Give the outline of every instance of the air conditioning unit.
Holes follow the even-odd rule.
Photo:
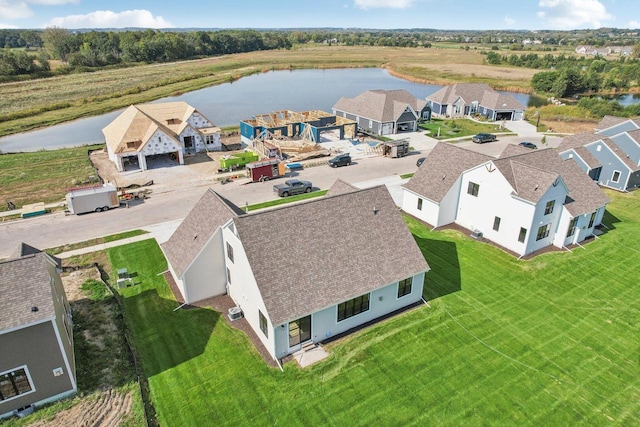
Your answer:
[[[228,318],[232,321],[234,321],[242,318],[243,317],[243,313],[241,309],[242,308],[235,306],[237,307],[232,307],[228,309]]]
[[[471,237],[475,239],[479,239],[482,238],[483,234],[480,230],[473,230],[471,234]]]

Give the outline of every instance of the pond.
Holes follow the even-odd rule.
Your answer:
[[[392,76],[386,70],[375,68],[351,69],[274,71],[248,76],[234,82],[218,85],[172,97],[160,99],[153,102],[185,101],[221,127],[238,126],[240,121],[259,114],[264,114],[279,110],[305,111],[310,110],[321,110],[330,112],[333,105],[342,97],[354,97],[367,90],[380,89],[404,89],[419,98],[425,98],[443,86],[415,83]],[[81,119],[39,130],[0,138],[0,150],[4,152],[29,151],[77,146],[94,143],[104,143],[104,138],[101,129],[111,122],[122,110],[98,116]],[[531,97],[526,94],[510,93],[524,105],[528,105]]]

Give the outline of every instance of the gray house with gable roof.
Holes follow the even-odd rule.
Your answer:
[[[525,107],[511,95],[498,92],[486,84],[480,83],[458,83],[444,87],[425,98],[434,115],[438,117],[461,117],[478,114],[490,120],[498,121],[505,120],[523,120]]]
[[[211,189],[207,191],[167,242],[161,246],[168,261],[170,270],[186,304],[227,293],[242,310],[246,320],[274,359],[279,359],[298,350],[306,343],[319,342],[402,308],[421,301],[425,275],[429,267],[384,185],[361,190],[339,181],[325,197],[268,210],[246,213]]]
[[[573,159],[594,181],[603,186],[621,191],[627,191],[640,186],[640,119],[630,119],[611,116],[605,116],[598,125],[595,133],[585,132],[565,137],[557,148],[558,152],[563,159]]]
[[[59,260],[23,243],[17,257],[0,261],[0,356],[0,418],[13,415],[16,411],[26,410],[73,394],[77,391],[71,313],[59,274]]]
[[[530,150],[509,144],[498,160],[445,143],[438,143],[404,188],[402,208],[408,213],[436,227],[455,223],[521,256],[527,255],[549,246],[564,247],[580,242],[593,235],[594,228],[600,224],[609,200],[597,185],[573,162],[563,161],[554,150]]]
[[[431,112],[425,101],[415,97],[405,90],[400,90],[369,90],[353,98],[341,97],[332,109],[334,115],[356,121],[359,128],[373,134],[382,135],[395,134],[402,130],[415,131],[419,122],[425,120],[430,120]]]

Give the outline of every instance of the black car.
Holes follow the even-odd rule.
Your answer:
[[[533,149],[537,149],[538,147],[533,143],[524,141],[526,142],[520,142],[519,146],[526,148]]]
[[[349,154],[341,154],[333,158],[328,161],[329,166],[333,167],[346,166],[350,165],[351,163],[351,158]]]
[[[416,163],[416,166],[419,167],[422,165],[426,158],[424,157],[422,157],[418,159]]]
[[[496,141],[496,136],[492,134],[486,133],[478,133],[472,137],[472,141],[476,143],[482,143]]]

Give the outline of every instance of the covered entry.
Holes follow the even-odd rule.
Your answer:
[[[293,321],[289,323],[289,347],[292,348],[297,346],[307,341],[311,340],[311,316],[309,315]]]

